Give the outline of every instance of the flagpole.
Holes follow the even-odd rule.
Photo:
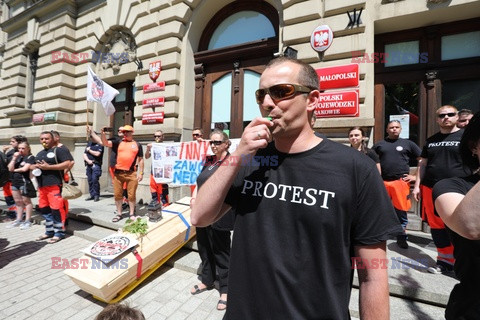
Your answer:
[[[87,100],[86,118],[86,125],[89,126],[89,106],[90,102]],[[89,136],[87,131],[86,136],[86,141],[89,141]]]

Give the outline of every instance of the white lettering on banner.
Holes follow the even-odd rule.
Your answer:
[[[442,142],[438,142],[430,143],[428,144],[428,148],[435,147],[442,147],[447,146],[445,147],[452,146],[459,146],[460,142],[458,141],[444,141]]]
[[[244,178],[244,182],[241,194],[249,195],[253,197],[278,198],[278,200],[287,202],[303,204],[310,206],[315,206],[318,200],[320,203],[320,207],[324,209],[329,209],[329,201],[335,197],[335,193],[330,191],[311,188],[306,188],[299,186],[293,186],[282,184],[277,185],[273,182],[269,182],[264,186],[262,181],[251,181]]]

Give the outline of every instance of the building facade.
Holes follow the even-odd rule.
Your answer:
[[[134,125],[136,139],[143,143],[152,142],[154,130],[163,129],[166,141],[189,141],[193,127],[201,127],[208,133],[214,126],[229,131],[231,138],[239,137],[246,124],[259,113],[253,95],[266,62],[280,54],[294,55],[318,68],[359,63],[359,113],[355,116],[317,118],[314,128],[343,143],[349,127],[360,126],[367,128],[372,142],[384,138],[386,122],[393,116],[404,115],[404,126],[409,138],[421,145],[427,136],[435,132],[435,109],[446,103],[480,112],[480,1],[476,0],[236,0],[78,0],[9,0],[1,2],[0,65],[0,143],[7,144],[12,135],[21,134],[28,136],[34,153],[39,151],[38,136],[43,130],[58,130],[77,161],[73,172],[78,181],[83,182],[84,171],[82,155],[86,142],[85,124],[89,123],[97,131],[104,126],[118,127],[124,124]],[[121,92],[113,101],[117,112],[108,118],[100,105],[86,102],[87,65],[102,79]],[[333,32],[331,45],[324,53],[313,50],[310,40],[313,31],[321,25],[328,25]],[[157,82],[165,82],[165,90],[144,94],[143,86],[152,82],[149,75],[149,63],[160,61],[161,69]],[[144,99],[164,98],[163,106],[145,107]],[[148,181],[143,181],[139,198],[149,199]],[[161,111],[164,117],[163,123],[147,123],[147,116],[160,117]],[[102,185],[109,185],[108,174],[103,174]],[[180,189],[173,191],[179,196],[184,191]]]

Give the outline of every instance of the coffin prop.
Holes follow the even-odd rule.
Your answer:
[[[66,274],[83,290],[93,295],[96,299],[110,303],[114,303],[120,300],[125,296],[172,256],[189,240],[195,235],[195,228],[190,225],[190,197],[186,197],[163,209],[163,218],[155,223],[148,221],[147,234],[140,239],[135,234],[118,232],[96,242],[84,250],[85,254],[78,259],[78,268],[64,270]]]

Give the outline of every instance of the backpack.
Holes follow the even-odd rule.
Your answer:
[[[6,183],[10,181],[10,173],[8,169],[6,155],[2,152],[0,152],[0,187],[3,187]]]

